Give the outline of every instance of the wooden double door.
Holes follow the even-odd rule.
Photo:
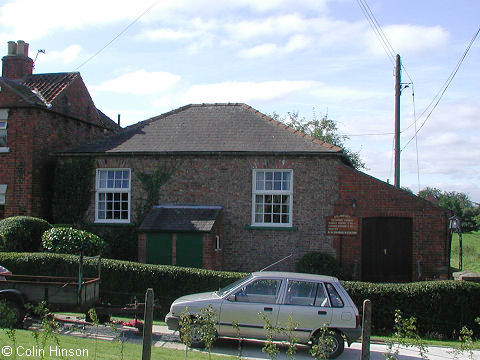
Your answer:
[[[412,280],[412,249],[413,227],[411,218],[395,217],[372,217],[372,218],[362,218],[362,281],[377,282],[407,282]]]

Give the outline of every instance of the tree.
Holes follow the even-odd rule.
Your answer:
[[[300,119],[298,112],[287,112],[287,115],[283,117],[276,113],[274,113],[271,117],[276,120],[284,123],[288,126],[296,130],[304,133],[314,138],[342,148],[346,158],[351,162],[352,166],[356,169],[363,169],[368,170],[364,161],[360,157],[359,151],[355,152],[346,147],[345,141],[349,139],[348,136],[339,134],[337,126],[334,120],[328,118],[328,114],[324,115],[319,118],[316,115],[314,111],[313,114],[312,120],[307,121],[304,117]]]
[[[462,222],[461,224],[462,232],[466,232],[475,231],[480,229],[480,206],[474,206],[468,195],[464,193],[452,191],[450,192],[441,190],[436,188],[427,187],[418,192],[418,196],[425,199],[432,197],[436,199],[440,207],[450,210],[455,215],[461,218]]]

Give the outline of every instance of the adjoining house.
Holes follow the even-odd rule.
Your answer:
[[[2,77],[0,77],[0,218],[16,215],[26,215],[48,217],[50,212],[50,199],[52,194],[51,181],[56,160],[55,153],[77,145],[87,143],[102,137],[114,134],[121,129],[118,125],[96,108],[82,79],[78,72],[43,74],[32,74],[34,63],[28,55],[28,44],[23,41],[14,42],[10,41],[8,45],[8,54],[2,58]]]
[[[92,201],[84,219],[88,222],[109,226],[139,224],[138,259],[144,262],[190,266],[239,271],[259,270],[290,254],[290,258],[276,265],[276,269],[293,270],[296,262],[304,253],[322,251],[335,256],[349,278],[370,281],[409,281],[447,277],[449,262],[449,245],[448,218],[446,212],[430,203],[352,168],[340,148],[302,134],[244,104],[200,104],[186,106],[136,124],[113,136],[62,153],[59,161],[81,157],[93,158],[95,163]]]

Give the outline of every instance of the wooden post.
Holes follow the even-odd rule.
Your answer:
[[[458,234],[459,244],[459,270],[462,271],[463,269],[463,249],[462,238],[462,234],[459,230]]]
[[[371,305],[371,301],[367,299],[363,304],[363,309],[362,332],[362,345],[361,360],[370,360],[370,346],[371,324],[371,311],[372,307]]]
[[[145,300],[144,324],[143,335],[143,345],[142,360],[150,360],[151,358],[152,333],[153,313],[154,294],[153,289],[149,288],[146,293]]]

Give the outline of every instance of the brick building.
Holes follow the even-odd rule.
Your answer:
[[[43,74],[32,74],[34,63],[28,56],[28,44],[22,41],[8,43],[8,54],[2,58],[2,77],[0,77],[0,218],[16,215],[28,215],[49,218],[50,212],[51,184],[56,159],[55,153],[62,150],[98,139],[116,133],[120,128],[117,124],[96,108],[82,79],[79,72]]]
[[[94,160],[91,204],[85,216],[87,222],[104,225],[139,224],[138,259],[143,262],[180,265],[239,271],[258,270],[290,254],[294,256],[277,265],[277,269],[293,270],[296,262],[303,254],[313,251],[321,251],[334,255],[350,278],[372,281],[407,281],[446,277],[449,261],[449,237],[446,213],[432,204],[352,168],[339,148],[297,132],[244,104],[204,104],[189,105],[131,126],[119,134],[63,153],[61,158],[90,157]]]

